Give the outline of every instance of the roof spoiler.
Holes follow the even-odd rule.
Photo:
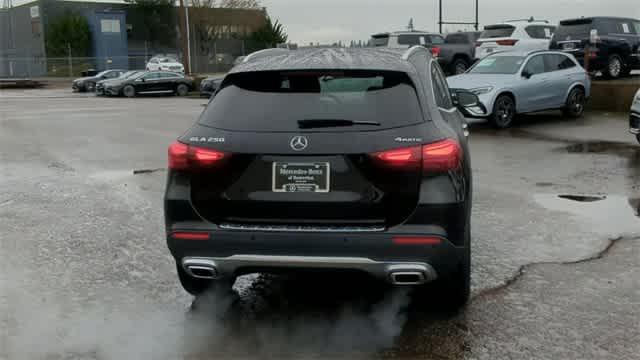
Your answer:
[[[242,61],[242,63],[246,63],[250,62],[254,60],[270,57],[280,55],[288,54],[291,50],[284,48],[268,48],[270,49],[265,49],[254,52],[246,56]]]

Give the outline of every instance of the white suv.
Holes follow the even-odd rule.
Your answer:
[[[422,45],[426,47],[430,47],[445,44],[445,39],[441,34],[418,31],[400,31],[396,32],[375,34],[371,36],[371,42],[374,47],[403,48],[409,48],[416,45]]]
[[[501,51],[516,51],[545,50],[549,49],[550,40],[555,30],[556,26],[550,24],[546,21],[537,21],[532,18],[527,20],[517,20],[491,25],[485,26],[483,31],[476,43],[476,58],[481,59],[494,52]]]

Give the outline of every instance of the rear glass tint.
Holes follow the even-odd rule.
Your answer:
[[[550,39],[555,31],[555,27],[553,26],[532,25],[526,27],[525,30],[531,38],[540,39]]]
[[[199,120],[200,124],[220,129],[235,131],[274,132],[288,132],[317,131],[317,129],[299,129],[298,120],[343,120],[380,122],[381,126],[356,125],[347,127],[329,128],[324,130],[354,131],[375,130],[413,125],[424,121],[416,92],[413,84],[407,73],[390,71],[366,71],[360,70],[342,71],[273,71],[238,73],[228,75],[218,93],[212,100]]]
[[[515,27],[510,25],[492,25],[484,27],[484,30],[480,36],[480,38],[493,38],[510,37],[513,33],[515,31]]]
[[[593,19],[578,19],[580,20],[565,21],[561,21],[560,25],[556,30],[554,34],[557,39],[563,40],[567,37],[588,37],[592,28],[594,28]]]
[[[387,34],[384,34],[380,35],[376,35],[372,36],[371,41],[371,45],[374,46],[387,46],[389,41],[389,35]]]
[[[424,35],[402,34],[397,36],[398,38],[398,44],[403,45],[422,45],[427,44],[425,40]]]

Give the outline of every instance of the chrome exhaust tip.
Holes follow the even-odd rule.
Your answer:
[[[392,265],[388,267],[388,273],[390,282],[394,285],[406,286],[415,285],[420,285],[431,281],[436,278],[435,272],[431,269],[421,265]]]
[[[411,272],[394,272],[390,274],[391,282],[395,285],[419,285],[425,283],[425,275],[421,272],[415,272],[409,271]]]
[[[219,277],[219,273],[216,265],[214,261],[203,259],[187,259],[182,261],[182,265],[186,272],[191,276],[195,278],[204,279],[215,279]]]

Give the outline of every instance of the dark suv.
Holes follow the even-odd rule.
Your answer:
[[[421,285],[436,279],[437,297],[454,306],[462,306],[469,297],[470,249],[471,172],[465,119],[457,107],[472,114],[483,112],[476,95],[461,91],[452,95],[438,63],[423,46],[407,49],[321,49],[286,51],[275,49],[272,57],[262,51],[259,58],[248,57],[225,77],[218,91],[194,125],[168,148],[168,174],[165,197],[165,213],[167,244],[176,262],[179,278],[186,291],[196,295],[213,286],[228,289],[235,277],[245,273],[318,270],[363,272],[396,285]]]
[[[558,49],[573,54],[584,65],[585,47],[590,41],[592,34],[597,37],[596,45],[591,48],[588,71],[600,71],[609,78],[617,78],[628,75],[633,69],[640,69],[640,20],[628,18],[604,17],[588,17],[561,21],[553,36],[550,45],[550,49]]]

